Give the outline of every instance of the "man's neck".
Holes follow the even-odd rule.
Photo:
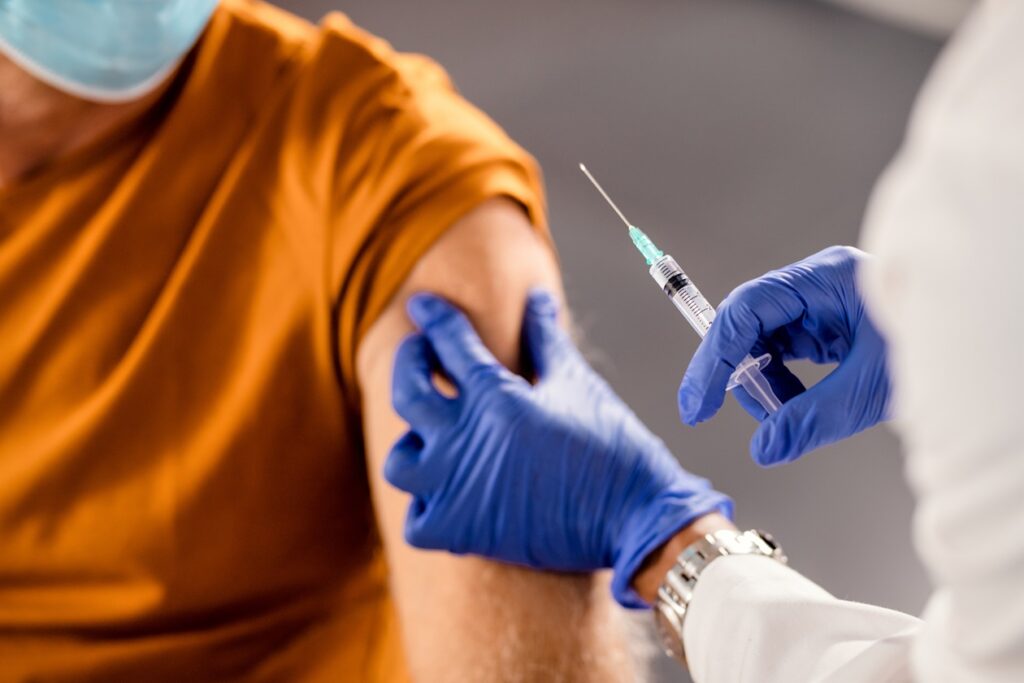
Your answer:
[[[61,92],[37,80],[5,57],[0,54],[0,141],[0,189],[10,185],[19,179],[74,150],[86,145],[119,126],[124,126],[154,102],[153,96],[125,104],[103,104],[88,102]]]

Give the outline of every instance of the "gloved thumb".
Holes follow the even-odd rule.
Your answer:
[[[538,379],[542,379],[554,370],[563,351],[565,343],[564,332],[558,325],[558,303],[547,290],[538,288],[530,291],[528,295],[523,322],[524,343],[529,353],[532,364]]]

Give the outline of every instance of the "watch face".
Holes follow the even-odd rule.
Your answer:
[[[681,636],[676,630],[672,623],[668,619],[659,609],[654,609],[655,621],[659,637],[661,641],[666,654],[677,659],[685,665],[685,658]]]

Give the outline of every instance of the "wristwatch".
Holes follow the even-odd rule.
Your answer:
[[[691,544],[678,555],[675,565],[669,570],[658,592],[654,612],[657,629],[666,653],[687,666],[683,642],[683,623],[699,577],[710,563],[721,557],[729,555],[758,555],[772,558],[785,564],[787,560],[780,547],[768,533],[755,530],[742,531],[732,530],[721,530],[708,534]]]

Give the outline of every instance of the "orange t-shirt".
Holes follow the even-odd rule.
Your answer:
[[[99,141],[0,192],[0,681],[395,681],[406,677],[369,495],[354,367],[356,344],[425,250],[459,217],[491,196],[514,197],[542,229],[543,207],[536,165],[499,128],[455,93],[441,69],[422,57],[399,54],[335,14],[317,28],[273,7],[250,0],[225,0],[163,100],[125,133]]]

